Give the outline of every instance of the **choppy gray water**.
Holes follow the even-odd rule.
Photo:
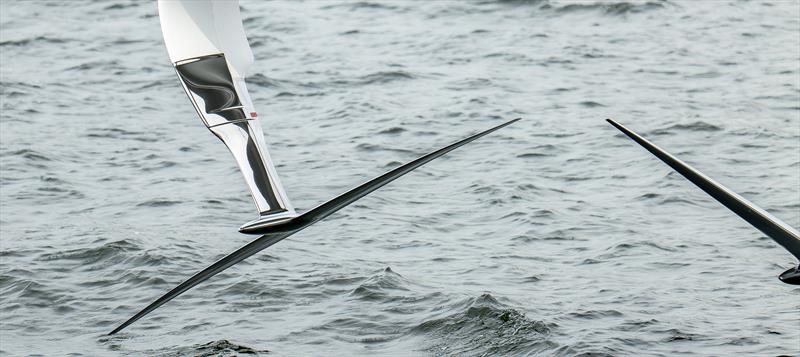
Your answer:
[[[602,121],[614,116],[798,228],[800,219],[800,5],[796,2],[563,2],[555,1],[403,2],[242,2],[245,26],[257,60],[248,85],[262,117],[270,150],[295,206],[306,208],[429,150],[516,116],[525,120],[446,156],[201,285],[111,338],[104,334],[183,279],[254,238],[235,231],[256,213],[226,149],[201,124],[181,89],[163,47],[155,2],[0,2],[0,7],[2,79],[1,175],[0,351],[10,355],[166,355],[271,353],[275,355],[797,355],[800,350],[800,288],[781,284],[775,277],[795,262],[789,254]]]

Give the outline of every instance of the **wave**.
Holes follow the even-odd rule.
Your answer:
[[[86,264],[91,264],[123,254],[136,251],[140,251],[141,247],[133,243],[126,240],[119,240],[104,244],[99,247],[88,249],[82,248],[69,250],[61,252],[43,254],[35,260],[39,261],[70,260],[78,260]]]
[[[14,47],[23,47],[34,44],[61,44],[69,42],[70,40],[66,39],[49,37],[45,36],[38,36],[34,38],[16,40],[12,40],[0,41],[0,47],[7,47],[5,46]]]
[[[147,353],[154,356],[168,357],[193,356],[207,357],[214,356],[245,355],[257,356],[269,353],[271,351],[264,349],[259,349],[243,345],[223,339],[202,344],[197,344],[185,347],[176,347],[166,352],[162,350],[154,350]]]
[[[548,336],[554,325],[526,317],[524,313],[501,303],[490,294],[486,293],[477,297],[466,299],[449,308],[453,313],[446,316],[425,321],[412,329],[410,333],[424,336],[433,343],[424,349],[434,354],[459,355],[465,354],[474,355],[518,355],[551,351],[556,348],[557,344],[549,340]]]
[[[79,248],[66,250],[53,253],[46,253],[38,256],[35,261],[50,262],[47,264],[55,264],[56,261],[77,261],[81,270],[93,270],[99,267],[103,268],[107,264],[117,265],[122,264],[140,267],[149,266],[156,266],[171,262],[172,258],[159,254],[154,251],[144,251],[140,245],[132,241],[123,239],[106,243],[100,246],[89,248]],[[132,278],[136,284],[142,283],[141,279],[150,279],[148,278],[136,276]],[[99,280],[84,282],[89,285],[94,285],[105,278],[99,278]],[[67,263],[72,267],[75,263]],[[119,279],[125,282],[126,279]]]
[[[52,159],[41,153],[31,149],[23,149],[15,151],[9,153],[0,155],[1,156],[19,156],[27,160],[32,161],[52,161]]]
[[[401,275],[395,272],[390,267],[386,267],[383,271],[368,278],[364,281],[350,293],[351,296],[362,300],[377,301],[390,301],[395,300],[403,294],[407,294],[411,290],[406,286],[411,283]]]
[[[635,1],[603,2],[604,1],[592,2],[575,2],[539,0],[491,0],[479,2],[478,5],[493,5],[497,4],[505,7],[509,6],[518,7],[531,7],[541,11],[551,11],[560,14],[570,14],[586,12],[597,12],[604,15],[615,16],[624,16],[630,14],[636,14],[654,11],[664,9],[669,2],[663,1],[649,1],[645,2]]]
[[[176,205],[183,203],[182,201],[169,200],[165,199],[154,199],[152,200],[148,200],[148,201],[137,204],[137,207],[166,207]]]
[[[413,79],[417,78],[417,76],[408,72],[402,71],[383,71],[374,73],[359,77],[357,81],[351,83],[357,85],[384,84],[396,81]]]
[[[599,2],[597,3],[576,3],[559,6],[553,6],[553,8],[556,12],[563,13],[572,13],[588,11],[593,11],[600,12],[607,15],[615,15],[615,16],[639,13],[662,9],[665,7],[662,2],[646,2],[642,3],[638,2],[621,2],[603,3]],[[542,7],[547,9],[548,4]]]
[[[723,130],[721,127],[708,123],[701,121],[697,121],[691,123],[681,124],[677,124],[664,128],[654,130],[649,133],[652,135],[669,135],[676,131],[706,132],[714,132]]]
[[[339,4],[327,5],[322,7],[322,9],[328,9],[343,8],[347,9],[351,11],[362,10],[385,10],[395,12],[401,12],[407,10],[405,7],[397,6],[397,3],[378,2],[364,1],[360,1],[356,2],[347,2]]]

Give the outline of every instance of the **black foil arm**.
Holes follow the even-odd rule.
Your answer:
[[[109,333],[109,335],[113,335],[160,306],[195,286],[256,253],[286,238],[323,219],[381,187],[425,164],[447,153],[468,143],[520,120],[517,118],[427,154],[392,170],[346,192],[322,204],[283,224],[267,227],[256,232],[264,235],[244,246],[191,277],[159,298]]]
[[[786,223],[719,183],[627,128],[611,119],[606,120],[629,137],[722,204],[783,247],[800,261],[800,233]],[[779,276],[781,281],[790,284],[800,285],[800,266],[790,269]]]

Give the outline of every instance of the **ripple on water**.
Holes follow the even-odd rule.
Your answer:
[[[3,154],[3,156],[17,156],[29,161],[53,161],[48,157],[42,153],[32,149],[23,149],[21,150],[14,151],[7,154]]]
[[[696,121],[691,123],[687,123],[675,124],[661,129],[657,129],[650,132],[651,135],[670,135],[677,131],[700,132],[713,132],[722,131],[723,129],[718,126],[702,121]]]
[[[647,2],[615,2],[605,3],[601,2],[593,3],[584,3],[570,4],[554,7],[555,11],[562,14],[592,11],[600,12],[604,14],[617,16],[622,15],[635,14],[657,10],[664,8],[664,3],[649,1]],[[550,4],[542,6],[549,9]]]
[[[349,294],[351,296],[361,300],[370,301],[392,301],[403,297],[399,294],[408,294],[411,290],[406,286],[411,283],[402,276],[394,271],[388,266],[383,271],[368,278],[364,281]]]
[[[551,329],[555,328],[554,324],[529,318],[517,310],[499,302],[490,294],[486,293],[477,297],[465,299],[447,307],[445,316],[430,319],[412,328],[410,333],[423,336],[429,344],[424,350],[435,354],[456,355],[521,355],[529,353],[541,353],[555,349],[559,345],[548,339]]]
[[[76,260],[81,262],[81,264],[93,264],[105,260],[120,256],[126,255],[130,252],[141,251],[141,247],[134,243],[128,240],[119,240],[103,244],[102,246],[94,248],[80,248],[67,250],[62,252],[46,253],[39,256],[36,260],[43,261],[68,260]]]
[[[223,356],[240,355],[255,356],[266,355],[271,351],[264,349],[256,348],[247,346],[226,340],[219,340],[201,344],[196,344],[191,346],[181,347],[174,347],[166,350],[162,349],[152,350],[147,354],[154,356],[167,357],[196,356],[200,357]]]
[[[0,298],[2,354],[253,355],[273,350],[288,355],[675,355],[791,355],[797,352],[797,290],[776,284],[772,276],[790,259],[774,243],[721,211],[685,213],[686,208],[717,205],[702,193],[687,194],[687,182],[602,121],[608,115],[665,141],[683,158],[700,155],[730,177],[719,178],[766,205],[793,226],[799,223],[797,93],[797,2],[679,2],[647,0],[479,0],[466,2],[330,1],[286,2],[241,1],[245,26],[256,60],[246,78],[281,179],[300,207],[311,207],[342,188],[330,182],[361,181],[365,166],[392,168],[427,151],[444,137],[462,136],[496,120],[524,117],[522,121],[392,184],[393,195],[374,195],[243,263],[264,270],[230,269],[129,328],[130,334],[109,339],[96,337],[216,258],[253,239],[240,236],[234,228],[253,206],[226,148],[204,128],[181,89],[165,51],[156,7],[136,0],[60,1],[0,1],[0,141]],[[691,285],[696,274],[709,281],[741,281],[723,288]],[[728,245],[712,245],[696,233],[729,237]],[[403,192],[414,193],[411,202],[400,202]],[[680,239],[656,239],[665,232]]]
[[[72,40],[60,38],[45,36],[38,36],[33,38],[17,40],[10,40],[0,41],[0,47],[12,46],[17,47],[27,47],[33,45],[60,44],[66,43]]]

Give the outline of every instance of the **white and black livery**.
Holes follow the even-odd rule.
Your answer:
[[[158,6],[164,40],[171,61],[185,90],[201,119],[211,132],[223,141],[232,154],[243,175],[259,213],[259,218],[242,226],[239,230],[246,232],[273,224],[284,222],[297,216],[280,181],[267,151],[259,119],[246,87],[244,79],[254,60],[253,55],[245,35],[237,1],[192,0],[188,1],[159,1]]]
[[[108,334],[115,334],[168,301],[235,264],[321,220],[379,188],[434,159],[470,142],[515,122],[520,119],[511,120],[432,152],[394,169],[301,214],[297,213],[291,204],[268,154],[257,113],[247,91],[244,78],[254,59],[242,26],[238,0],[158,0],[158,6],[164,41],[181,83],[204,124],[228,147],[243,175],[259,213],[259,218],[240,227],[240,232],[263,235],[191,277],[159,298]]]

